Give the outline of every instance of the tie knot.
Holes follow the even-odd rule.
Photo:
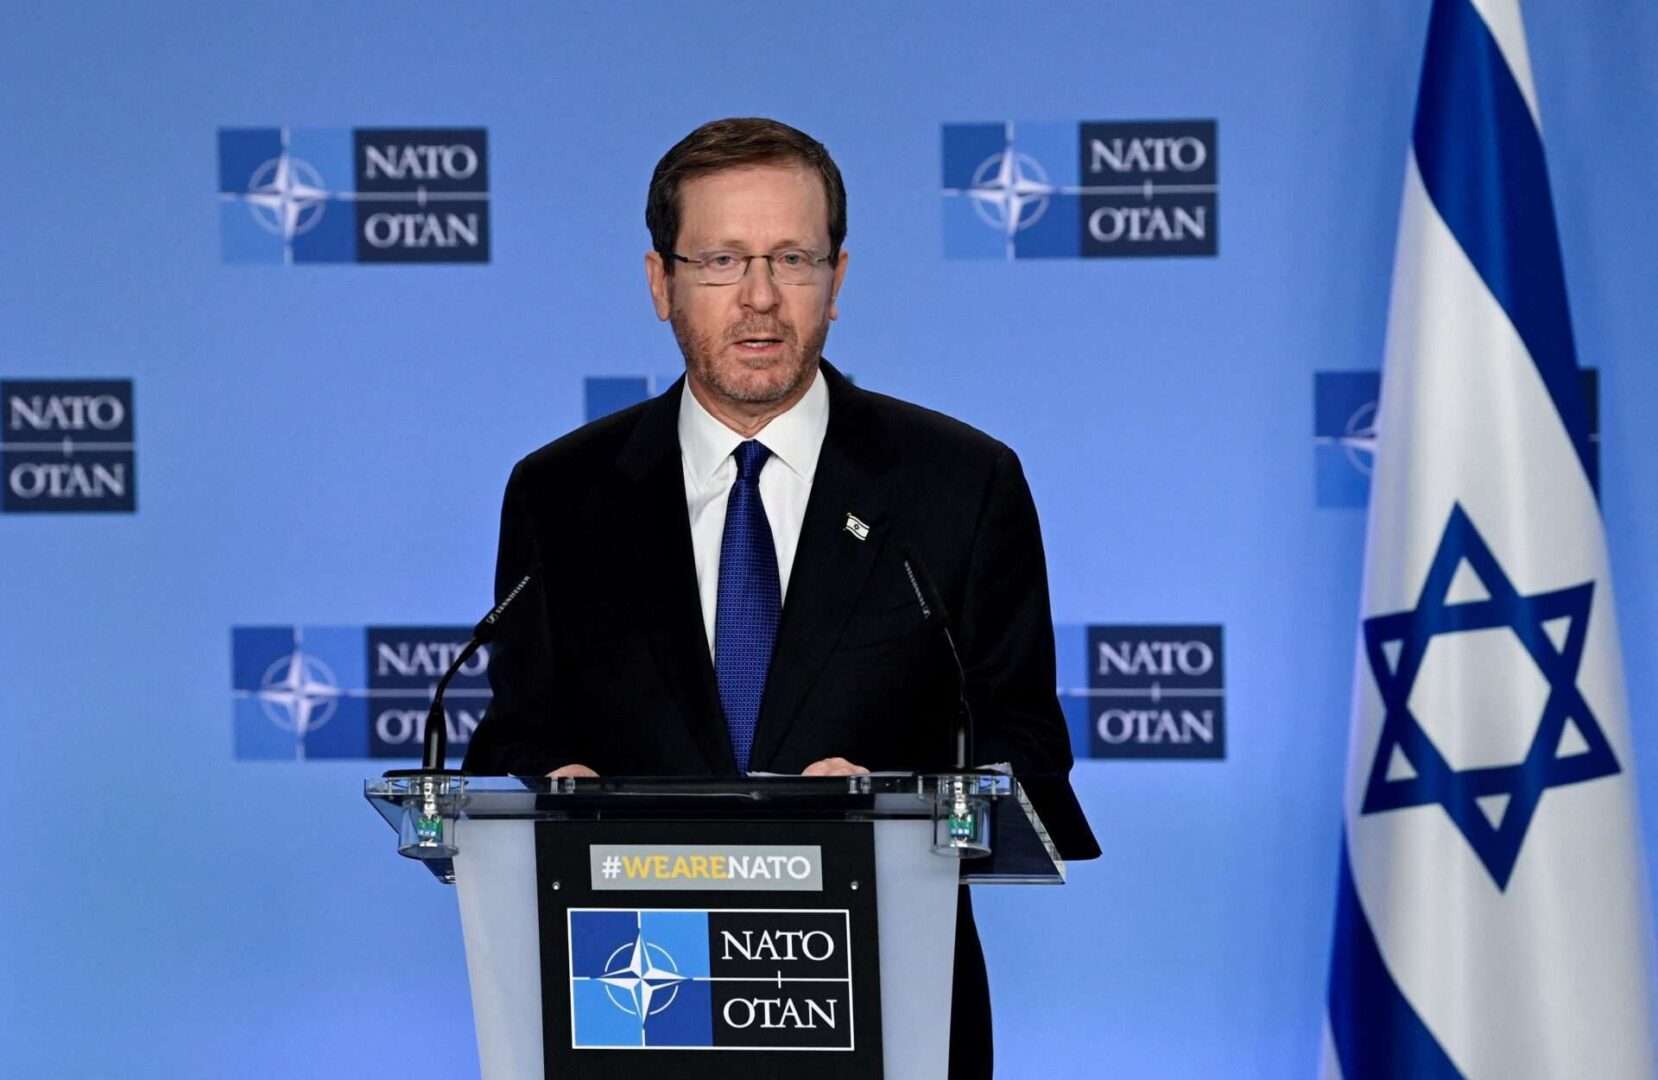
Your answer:
[[[755,440],[748,440],[738,445],[734,452],[738,468],[738,480],[752,482],[756,480],[761,469],[771,452],[766,446]]]

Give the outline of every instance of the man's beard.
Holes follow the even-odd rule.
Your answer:
[[[760,317],[747,319],[718,334],[697,334],[690,329],[681,310],[675,309],[671,316],[671,325],[691,376],[725,399],[755,405],[767,405],[782,401],[799,392],[814,375],[828,331],[828,319],[820,320],[802,343],[792,325],[779,319]],[[734,346],[738,341],[755,338],[776,338],[782,345],[781,355],[758,366],[749,366]]]

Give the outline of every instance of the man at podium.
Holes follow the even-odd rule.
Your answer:
[[[490,663],[493,704],[474,734],[463,768],[473,774],[727,776],[757,772],[821,774],[948,768],[962,674],[976,724],[975,762],[1012,768],[1066,860],[1095,858],[1100,852],[1067,781],[1073,758],[1059,705],[1045,564],[1033,500],[1013,450],[939,413],[858,388],[821,356],[848,267],[846,200],[841,174],[825,148],[805,133],[770,119],[725,119],[701,125],[659,161],[648,188],[646,276],[656,317],[671,324],[687,373],[664,395],[576,430],[520,460],[505,489],[497,568],[498,594],[533,572],[541,592],[503,627]],[[991,1075],[989,996],[983,959],[964,887],[959,907],[950,1052],[953,1076]],[[935,607],[947,614],[961,666],[939,633]],[[874,380],[880,357],[855,360]]]

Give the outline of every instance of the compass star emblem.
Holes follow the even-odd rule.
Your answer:
[[[1546,790],[1617,774],[1621,768],[1600,726],[1577,685],[1595,582],[1524,596],[1516,589],[1462,507],[1455,505],[1414,609],[1365,619],[1362,632],[1368,661],[1386,710],[1361,809],[1365,815],[1430,805],[1442,806],[1499,888],[1506,890],[1530,824]],[[1411,693],[1434,638],[1493,629],[1509,629],[1548,686],[1542,713],[1521,761],[1456,769],[1411,710]],[[1449,597],[1464,564],[1486,594],[1482,598],[1453,602]],[[1459,725],[1506,724],[1515,717],[1484,715],[1466,706],[1450,721]],[[1463,669],[1466,681],[1512,678],[1514,671]],[[1473,694],[1461,692],[1459,700],[1473,700]]]
[[[1047,209],[1051,196],[1057,189],[1051,184],[1045,171],[1035,159],[1010,147],[985,160],[974,173],[970,186],[965,192],[981,219],[1010,239],[1018,232],[1035,224]]]
[[[672,957],[661,947],[646,941],[641,932],[634,940],[619,947],[608,958],[599,981],[606,986],[606,993],[617,1008],[642,1019],[660,1013],[669,1007],[677,996],[679,984],[687,977],[680,974]]]
[[[1335,440],[1341,446],[1351,465],[1363,475],[1368,476],[1372,473],[1378,438],[1376,423],[1377,403],[1373,401],[1363,405],[1349,418],[1344,433]]]
[[[261,164],[253,173],[248,183],[248,191],[240,197],[248,205],[256,221],[265,229],[280,236],[287,242],[315,227],[325,212],[328,194],[320,174],[311,164],[284,151],[280,155]]]
[[[320,659],[304,652],[296,642],[293,652],[277,660],[266,670],[256,695],[266,715],[278,726],[299,736],[301,747],[306,734],[323,726],[333,715],[342,692],[332,670]]]

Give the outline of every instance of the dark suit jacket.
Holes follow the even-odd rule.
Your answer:
[[[1073,759],[1056,695],[1054,648],[1045,566],[1035,509],[1016,456],[1008,447],[949,417],[855,387],[825,362],[830,418],[803,524],[753,742],[751,769],[794,774],[818,759],[839,756],[874,770],[943,768],[951,761],[957,675],[933,623],[924,622],[901,561],[906,548],[928,569],[951,615],[977,726],[975,759],[1011,763],[1063,857],[1088,860],[1100,851],[1066,779]],[[508,620],[490,658],[493,705],[473,735],[463,768],[471,773],[541,775],[563,764],[582,762],[603,775],[736,775],[736,767],[717,691],[696,584],[677,429],[681,381],[659,397],[581,428],[524,458],[513,470],[504,499],[496,583],[498,596],[539,565],[543,582],[540,605]],[[983,967],[968,913],[956,980],[983,986]],[[844,527],[850,513],[869,526],[862,541]],[[988,1014],[980,1025],[988,1053]]]

